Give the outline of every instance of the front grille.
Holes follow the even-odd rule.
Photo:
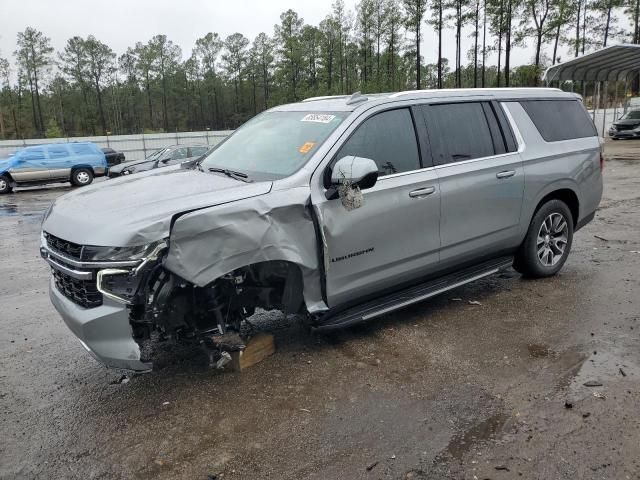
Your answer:
[[[629,130],[631,130],[637,127],[639,125],[635,125],[621,124],[619,125],[615,125],[616,129],[620,131]]]
[[[77,304],[85,308],[92,308],[102,305],[103,301],[102,295],[97,289],[96,279],[87,280],[83,280],[75,278],[57,269],[52,264],[52,272],[56,288],[67,298]],[[52,251],[75,260],[83,260],[83,246],[60,238],[45,232],[45,237],[48,248]],[[78,268],[60,259],[56,259],[55,261],[65,267],[73,270]]]
[[[49,248],[56,252],[70,257],[78,260],[82,260],[82,245],[67,241],[59,238],[50,234],[46,233],[46,241]]]
[[[93,308],[102,305],[103,301],[102,295],[97,289],[96,280],[80,280],[72,277],[52,267],[52,271],[56,288],[66,297],[75,303],[86,308]]]

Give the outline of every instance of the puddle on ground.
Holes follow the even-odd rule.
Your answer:
[[[461,459],[465,453],[469,451],[473,445],[491,438],[498,432],[507,420],[507,416],[502,413],[497,413],[466,431],[462,434],[454,436],[445,450],[445,454],[456,459]]]
[[[604,348],[594,349],[585,361],[581,364],[580,368],[572,379],[569,386],[576,398],[587,396],[592,394],[596,391],[606,391],[608,386],[612,383],[623,380],[627,377],[636,378],[640,377],[640,366],[635,360],[630,352],[635,347],[631,346],[631,350],[622,345],[615,345],[610,343]],[[583,384],[589,381],[597,381],[603,384],[602,387],[597,388],[587,387]]]
[[[47,205],[44,206],[44,208],[40,208],[36,210],[25,210],[24,208],[20,208],[15,204],[4,204],[0,206],[0,217],[13,217],[17,216],[22,217],[42,217],[47,207]]]
[[[530,356],[534,358],[543,358],[551,356],[556,353],[546,345],[542,344],[529,344],[527,347]]]
[[[0,205],[0,216],[15,216],[19,214],[19,211],[16,204],[6,204],[4,205]]]

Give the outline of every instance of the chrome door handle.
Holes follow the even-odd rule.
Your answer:
[[[496,174],[496,177],[499,179],[509,178],[515,175],[515,170],[511,170],[507,171],[503,171]]]
[[[419,198],[427,196],[434,193],[435,191],[435,187],[431,186],[432,187],[426,187],[414,190],[409,193],[409,197],[414,198]]]

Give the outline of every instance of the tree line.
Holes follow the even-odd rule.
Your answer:
[[[62,51],[55,52],[46,34],[30,27],[17,34],[16,49],[11,59],[0,57],[0,139],[229,129],[234,128],[259,112],[279,104],[313,96],[435,88],[539,86],[544,68],[568,58],[561,58],[561,48],[575,57],[617,41],[640,43],[640,0],[361,0],[353,11],[346,9],[343,0],[336,0],[327,16],[317,25],[306,24],[294,10],[283,11],[271,34],[259,33],[252,41],[240,32],[223,38],[213,31],[196,40],[190,56],[186,59],[181,48],[162,33],[135,45],[119,56],[95,36],[69,38]],[[512,49],[524,45],[532,52],[530,63],[513,68],[511,64]],[[423,37],[428,28],[437,34],[436,45],[426,45],[436,56],[435,63],[424,62]],[[449,31],[455,32],[455,59],[443,58],[443,36]],[[471,37],[471,48],[463,52],[465,34]]]

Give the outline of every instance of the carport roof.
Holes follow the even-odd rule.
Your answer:
[[[555,80],[594,81],[612,81],[624,79],[629,73],[640,71],[640,45],[632,44],[621,44],[607,47],[597,51],[548,68],[545,73],[544,80],[550,82]]]

